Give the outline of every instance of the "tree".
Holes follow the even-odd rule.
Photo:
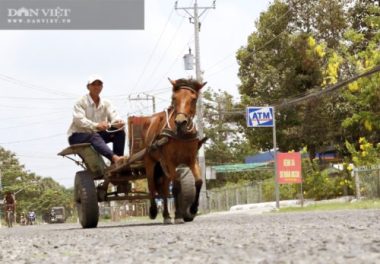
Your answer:
[[[276,0],[267,12],[262,14],[256,26],[258,31],[253,33],[249,38],[247,46],[242,48],[238,51],[237,58],[240,65],[239,74],[242,84],[239,88],[242,98],[242,106],[249,105],[279,105],[282,99],[302,95],[323,83],[323,66],[325,62],[325,48],[323,44],[319,44],[310,34],[300,32],[302,28],[295,28],[294,19],[289,11],[289,6]],[[315,129],[323,127],[314,113],[319,102],[307,102],[301,105],[295,105],[278,109],[276,117],[278,144],[280,150],[299,149],[305,145],[320,145],[323,140],[320,136],[324,134]],[[249,139],[263,149],[272,149],[272,140],[271,129],[245,129]],[[310,129],[318,133],[318,138],[312,138],[310,133],[304,134]],[[281,18],[282,22],[274,23],[276,17]],[[241,124],[245,124],[242,119]],[[257,49],[253,47],[262,47]]]
[[[205,145],[206,163],[208,166],[217,165],[239,163],[243,163],[246,156],[251,155],[257,151],[244,136],[243,131],[237,124],[234,118],[234,115],[236,111],[236,106],[233,102],[233,97],[226,92],[216,92],[209,88],[204,93],[204,111],[203,111],[206,122],[205,129],[205,134],[209,139]],[[220,187],[232,182],[235,183],[247,179],[253,175],[242,172],[236,172],[236,173],[225,175],[218,175],[218,181],[211,181],[207,183],[208,188]]]
[[[359,55],[349,53],[359,49],[357,43],[364,38],[363,34],[347,28],[355,23],[363,26],[364,20],[371,24],[371,29],[380,20],[378,15],[374,16],[375,8],[362,1],[354,1],[355,6],[365,6],[372,14],[371,18],[365,16],[361,22],[351,19],[350,14],[358,13],[358,9],[350,9],[346,4],[352,2],[348,0],[328,1],[290,0],[286,2],[275,1],[262,15],[256,24],[257,30],[249,36],[247,45],[239,50],[237,54],[237,59],[240,65],[239,74],[242,84],[239,89],[242,96],[242,108],[248,105],[255,105],[259,106],[270,105],[277,106],[276,117],[278,145],[281,151],[301,148],[306,145],[312,159],[317,153],[328,147],[333,147],[345,153],[345,140],[351,137],[352,127],[342,126],[342,122],[362,106],[356,107],[347,97],[344,93],[329,94],[292,104],[287,103],[287,99],[303,97],[317,89],[325,88],[353,75],[361,71],[355,70]],[[251,142],[263,149],[272,149],[271,129],[247,129],[246,133]],[[352,46],[347,40],[349,35],[352,41]],[[375,106],[369,103],[369,108]],[[245,121],[241,120],[242,126]]]
[[[245,139],[241,129],[237,125],[233,118],[235,107],[232,96],[226,92],[216,92],[208,88],[204,93],[204,97],[205,101],[204,106],[204,116],[206,121],[205,130],[205,134],[209,139],[206,144],[206,150],[207,164],[210,165],[232,163],[242,163],[245,156],[252,153],[254,150]]]
[[[3,163],[0,166],[2,173],[2,183],[3,191],[11,191],[15,194],[17,203],[16,211],[18,216],[22,212],[26,212],[30,210],[36,211],[37,215],[42,215],[48,212],[52,206],[64,206],[69,214],[73,211],[74,204],[73,203],[73,190],[68,190],[50,178],[43,178],[35,174],[25,171],[24,166],[20,164],[15,154],[1,147],[0,148],[0,159]]]
[[[380,97],[380,74],[378,73],[365,78],[360,79],[349,85],[344,94],[345,98],[351,106],[351,110],[348,117],[343,121],[343,127],[353,135],[348,141],[351,142],[357,142],[360,137],[364,137],[371,142],[380,142],[380,107],[379,103]],[[359,1],[352,12],[355,13],[364,8],[367,11],[361,16],[361,20],[354,18],[351,23],[357,27],[357,31],[353,30],[347,31],[345,37],[347,48],[346,56],[350,59],[352,71],[356,73],[360,73],[380,64],[380,52],[378,48],[380,36],[380,8],[377,1],[368,1],[366,4]]]

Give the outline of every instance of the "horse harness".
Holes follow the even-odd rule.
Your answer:
[[[158,136],[167,136],[167,137],[179,140],[183,140],[185,141],[197,139],[198,135],[195,125],[193,121],[194,116],[190,117],[185,113],[179,112],[179,113],[175,113],[173,100],[172,101],[171,106],[167,109],[165,109],[165,113],[166,121],[164,126],[161,130],[161,132]],[[175,115],[181,114],[185,116],[190,122],[187,126],[187,131],[188,132],[179,134],[171,128],[170,121],[174,113],[177,114]],[[185,89],[193,92],[197,94],[199,92],[192,87],[185,85],[179,85],[174,87],[174,90]],[[170,110],[170,115],[169,113]]]
[[[149,147],[149,151],[157,150],[168,142],[170,138],[183,141],[188,141],[199,140],[197,130],[193,121],[193,117],[189,118],[191,122],[188,126],[187,133],[183,133],[179,134],[174,130],[170,124],[170,120],[173,116],[175,112],[173,101],[170,107],[165,110],[165,122],[162,128],[160,133],[158,134],[156,138]],[[174,86],[174,90],[182,89],[186,89],[191,91],[195,93],[199,93],[195,89],[189,86]],[[182,114],[188,117],[187,113],[175,113],[178,114]]]

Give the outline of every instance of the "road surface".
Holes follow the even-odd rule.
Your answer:
[[[143,220],[112,223],[100,223],[97,229],[82,229],[79,224],[60,224],[28,226],[17,226],[13,228],[0,227],[0,263],[86,263],[189,263],[193,264],[224,263],[364,263],[380,263],[380,210],[346,210],[342,211],[295,213],[277,213],[255,214],[249,211],[210,214],[196,217],[194,222],[178,225],[162,225],[160,221]]]

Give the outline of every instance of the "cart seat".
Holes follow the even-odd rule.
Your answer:
[[[87,169],[88,170],[93,173],[95,178],[102,178],[104,174],[106,166],[106,165],[103,159],[99,153],[92,147],[90,143],[83,143],[79,144],[75,144],[68,147],[57,154],[61,156],[74,155],[79,155],[83,161]]]

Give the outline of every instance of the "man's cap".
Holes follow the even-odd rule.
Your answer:
[[[97,80],[102,82],[103,84],[103,79],[100,75],[94,74],[92,75],[91,75],[88,77],[87,84],[91,84],[96,81],[97,81]]]

